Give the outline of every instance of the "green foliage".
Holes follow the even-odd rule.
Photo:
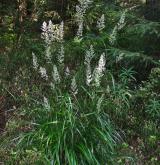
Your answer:
[[[160,115],[160,84],[159,51],[160,27],[159,22],[150,21],[145,19],[142,13],[143,6],[137,6],[133,8],[127,8],[133,4],[138,4],[133,2],[126,4],[126,7],[119,6],[113,1],[106,2],[99,0],[94,1],[88,8],[83,18],[84,28],[83,37],[75,37],[77,29],[77,20],[75,20],[75,6],[77,2],[72,0],[62,3],[48,0],[44,3],[41,1],[27,1],[28,6],[26,15],[22,24],[18,24],[19,17],[17,12],[18,6],[14,3],[6,9],[1,10],[2,15],[0,19],[2,27],[0,31],[0,67],[2,80],[1,89],[1,96],[5,97],[7,101],[6,109],[10,112],[10,106],[13,110],[20,106],[20,109],[7,123],[6,131],[1,138],[0,149],[0,161],[10,165],[17,164],[50,164],[61,165],[113,164],[130,164],[134,163],[151,164],[156,164],[158,161],[160,133],[159,123]],[[45,58],[47,45],[41,40],[39,31],[41,23],[44,19],[48,22],[50,18],[54,25],[64,20],[65,27],[64,29],[65,37],[63,41],[54,41],[51,45],[51,60],[49,61]],[[84,63],[86,51],[92,45],[95,51],[90,64],[91,76],[97,67],[100,56],[103,52],[106,54],[106,68],[101,79],[100,86],[96,87],[93,82],[89,87],[86,83],[86,66]],[[65,54],[64,63],[60,64],[57,57],[60,46],[63,46]],[[52,77],[55,64],[61,77],[60,83],[56,82]],[[105,19],[104,26],[102,30],[97,29],[97,21],[104,14]],[[32,52],[34,52],[37,58],[38,64],[37,70],[34,70]],[[41,78],[40,67],[45,68],[47,73],[47,79]],[[66,78],[64,71],[68,65],[71,74]],[[71,85],[76,80],[76,84],[72,90]],[[31,14],[34,17],[29,22]],[[55,86],[51,89],[52,81]],[[11,2],[6,2],[2,5],[9,4]]]
[[[152,118],[157,119],[160,117],[160,104],[159,100],[151,99],[150,98],[148,105],[146,105],[146,113],[152,117]]]
[[[86,91],[90,99],[84,100],[82,99],[87,97],[85,96],[81,97],[77,99],[71,98],[69,94],[57,95],[59,97],[51,97],[51,108],[52,109],[48,110],[43,107],[37,107],[33,109],[26,109],[23,114],[24,115],[32,118],[32,122],[29,124],[32,129],[32,131],[21,134],[19,138],[18,137],[17,156],[19,157],[23,156],[24,153],[28,155],[28,152],[32,152],[36,151],[37,154],[44,155],[39,159],[45,162],[45,164],[50,164],[53,160],[54,164],[103,164],[107,162],[113,163],[115,160],[116,153],[115,151],[116,143],[118,143],[117,139],[119,135],[115,131],[106,113],[103,109],[97,109],[97,96]]]

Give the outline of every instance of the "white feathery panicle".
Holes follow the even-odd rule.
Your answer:
[[[49,62],[50,64],[51,60],[51,48],[49,44],[46,48],[45,52],[46,50],[46,52],[45,56],[48,63]]]
[[[79,24],[78,26],[77,35],[78,38],[83,36],[83,19]]]
[[[46,32],[48,27],[47,28],[47,23],[44,21],[41,28],[43,32]]]
[[[48,26],[46,22],[43,22],[41,29],[42,30],[41,37],[45,42],[47,46],[48,45],[51,44],[51,43],[53,39],[52,34],[52,23],[50,20]]]
[[[46,108],[44,109],[50,110],[50,105],[48,100],[45,96],[43,99],[43,106]]]
[[[82,37],[83,33],[83,29],[84,17],[85,14],[87,9],[89,8],[89,5],[94,1],[90,0],[78,0],[79,4],[80,5],[76,5],[76,21],[78,24],[77,38],[78,37]]]
[[[59,51],[57,59],[58,57],[58,60],[59,64],[63,64],[64,62],[64,56],[65,52],[64,49],[64,45],[62,43]]]
[[[105,17],[103,13],[102,15],[97,22],[97,27],[99,31],[102,31],[105,27]]]
[[[83,21],[84,17],[83,19],[84,15],[83,10],[80,6],[76,5],[76,21],[78,25],[78,28],[76,36],[78,37],[82,37],[83,33]]]
[[[127,10],[125,10],[122,14],[119,21],[117,25],[118,26],[118,30],[120,30],[124,27],[126,23],[125,22],[126,14]]]
[[[98,66],[98,70],[103,71],[105,71],[105,66],[106,62],[105,53],[102,53],[100,57]]]
[[[105,71],[105,67],[106,63],[105,53],[102,53],[102,55],[100,57],[98,65],[93,72],[94,85],[97,87],[101,86],[100,85],[101,79],[103,77],[104,73],[103,72]]]
[[[48,32],[52,33],[53,25],[52,21],[50,19],[48,25],[48,30],[47,28]]]
[[[61,80],[60,77],[56,64],[55,66],[54,64],[53,69],[53,74],[52,72],[53,79],[56,84],[59,84]]]
[[[45,42],[47,47],[49,45],[54,41],[63,42],[64,34],[64,25],[63,20],[60,25],[53,25],[52,21],[50,20],[48,24],[45,22],[43,22],[41,29],[42,30],[41,37]]]
[[[122,29],[126,24],[125,22],[126,14],[127,10],[125,10],[122,14],[119,21],[115,27],[114,28],[111,34],[110,35],[109,40],[111,45],[114,45],[115,43],[118,31]]]
[[[82,19],[80,18],[82,18],[84,13],[83,14],[83,9],[80,5],[76,5],[76,18]]]
[[[94,0],[78,0],[81,7],[84,11],[85,13],[86,11],[89,6],[93,1]]]
[[[109,41],[111,45],[114,45],[116,41],[117,33],[118,32],[117,25],[116,25],[113,30],[109,37]]]
[[[40,73],[42,78],[46,79],[47,81],[48,79],[48,77],[46,69],[42,67],[40,67],[39,70]]]
[[[70,76],[70,70],[68,66],[67,66],[65,70],[65,75],[66,77]]]
[[[87,51],[86,52],[85,58],[85,62],[84,62],[86,66],[86,84],[89,86],[92,80],[92,76],[91,65],[91,61],[95,54],[94,52],[93,45],[91,45],[89,50]]]
[[[88,63],[89,65],[92,59],[95,55],[95,54],[94,50],[93,45],[91,45],[89,50],[86,51],[85,60],[85,62],[83,62],[87,65]]]
[[[59,27],[59,36],[61,43],[63,41],[64,37],[64,22],[62,21]]]
[[[38,61],[36,56],[35,53],[32,52],[33,63],[33,67],[36,71],[38,68]]]
[[[88,64],[86,68],[86,85],[90,86],[90,85],[92,81],[92,73],[90,64]]]
[[[52,40],[62,43],[64,38],[64,23],[62,20],[61,24],[53,25],[53,33],[52,34],[54,39]]]
[[[74,76],[71,81],[71,91],[73,95],[76,95],[78,92],[78,90],[76,81],[75,76]]]

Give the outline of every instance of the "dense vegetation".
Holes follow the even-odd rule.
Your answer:
[[[17,164],[24,165],[30,164],[45,165],[78,165],[133,164],[160,165],[160,160],[160,52],[160,4],[158,0],[107,0],[64,0],[60,1],[44,0],[1,0],[0,3],[0,164],[11,165]]]

